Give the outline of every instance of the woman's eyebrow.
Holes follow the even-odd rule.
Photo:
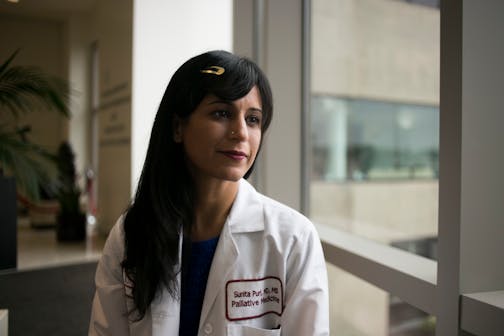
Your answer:
[[[252,111],[257,112],[262,114],[262,110],[263,109],[253,107],[249,108],[249,111]]]

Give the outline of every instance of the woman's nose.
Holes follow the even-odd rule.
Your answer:
[[[234,139],[243,140],[247,138],[248,134],[248,130],[246,121],[242,118],[236,118],[231,124],[231,130],[230,134]]]

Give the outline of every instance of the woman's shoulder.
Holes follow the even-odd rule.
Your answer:
[[[121,215],[112,227],[109,232],[106,241],[103,251],[104,254],[115,254],[122,255],[124,252],[124,217],[125,216]]]
[[[246,206],[249,208],[251,204],[260,203],[263,210],[264,219],[273,219],[283,221],[281,222],[287,221],[293,223],[299,223],[305,225],[311,225],[311,221],[297,210],[285,204],[259,192],[246,180],[241,180],[241,187],[246,195],[250,195],[245,200]]]
[[[265,195],[258,193],[263,205],[263,209],[264,227],[266,231],[274,232],[284,236],[298,237],[298,238],[311,236],[313,235],[317,236],[316,230],[311,220],[297,210],[283,203]]]
[[[303,225],[312,225],[311,221],[304,215],[297,210],[279,201],[265,195],[259,193],[259,196],[262,200],[265,217],[266,218],[274,219],[284,223],[286,221],[293,224],[297,223]]]

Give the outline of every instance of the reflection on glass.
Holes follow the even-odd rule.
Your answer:
[[[386,179],[390,180],[407,179],[436,179],[438,174],[439,114],[437,107],[355,99],[349,99],[327,96],[314,96],[312,98],[312,127],[313,161],[312,171],[314,180],[345,182],[347,180],[375,180]]]

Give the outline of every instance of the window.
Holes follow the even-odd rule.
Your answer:
[[[416,3],[393,0],[311,0],[311,10],[310,123],[310,149],[309,216],[314,222],[339,229],[435,260],[437,256],[439,125],[439,82],[440,14],[437,6],[420,6]],[[332,329],[344,335],[435,335],[435,321],[433,317],[335,266],[329,265]]]

